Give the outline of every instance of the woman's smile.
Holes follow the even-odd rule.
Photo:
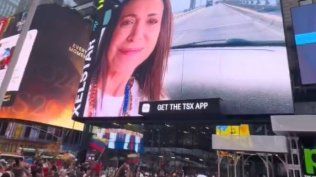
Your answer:
[[[133,55],[140,54],[143,50],[145,48],[123,48],[119,49],[120,53],[122,53],[124,55],[132,56]]]

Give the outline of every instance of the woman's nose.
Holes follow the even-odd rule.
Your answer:
[[[127,39],[128,39],[129,42],[133,42],[137,41],[142,40],[144,39],[145,31],[145,25],[140,22],[137,22],[133,27]]]

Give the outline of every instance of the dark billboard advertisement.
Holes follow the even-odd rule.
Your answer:
[[[292,15],[293,26],[295,34],[295,39],[298,56],[299,65],[300,69],[301,79],[302,84],[316,84],[316,62],[315,58],[316,42],[316,18],[315,20],[316,12],[316,4],[309,5],[298,7],[291,9]]]
[[[229,115],[262,114],[276,114],[293,113],[292,97],[282,17],[279,3],[275,2],[268,5],[262,4],[267,10],[258,10],[259,5],[255,6],[238,0],[225,0],[210,4],[206,1],[172,0],[110,0],[97,3],[99,13],[94,22],[94,27],[85,59],[85,64],[75,103],[74,118],[86,120],[101,118],[111,118],[128,116],[137,117],[159,112],[159,110],[176,111],[190,110],[192,112],[217,112],[214,108],[220,104],[221,113]]]
[[[0,110],[0,118],[6,118],[15,119],[38,122],[72,129],[82,130],[83,124],[71,120],[74,102],[84,62],[84,57],[85,49],[89,39],[90,28],[90,24],[85,22],[80,14],[75,11],[55,5],[41,5],[38,8],[33,19],[30,30],[25,41],[12,77],[9,85],[7,94],[13,95],[15,97],[6,97]],[[18,35],[14,35],[0,40],[0,51],[2,59],[7,61],[17,41]],[[5,71],[7,65],[1,64],[0,74]]]

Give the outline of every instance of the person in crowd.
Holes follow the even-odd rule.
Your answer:
[[[105,117],[128,116],[137,116],[139,102],[145,100],[161,100],[165,96],[162,87],[164,74],[171,44],[172,24],[172,14],[170,0],[121,0],[120,6],[114,11],[108,26],[104,34],[101,39],[100,49],[98,53],[97,67],[92,76],[89,92],[84,114],[85,116],[94,117],[107,116]]]
[[[55,163],[53,163],[51,167],[51,171],[52,177],[58,177],[59,175],[58,176],[58,171],[57,167]]]
[[[35,161],[35,162],[31,167],[31,171],[32,177],[41,177],[45,176],[43,174],[43,166],[42,161],[38,160],[39,161]]]
[[[59,171],[59,176],[62,177],[68,177],[68,173],[67,175],[68,171],[68,169],[66,165],[63,165],[61,169]]]
[[[114,177],[134,177],[133,174],[132,170],[131,169],[129,164],[127,163],[123,163],[117,170]]]
[[[12,172],[14,175],[14,177],[28,177],[27,173],[26,173],[25,169],[21,168],[14,168],[13,167]]]
[[[92,172],[91,176],[94,177],[99,177],[101,173],[102,167],[102,163],[100,162],[94,161],[94,162],[91,167],[91,172]]]
[[[7,171],[3,173],[1,177],[14,177],[12,172],[8,171]]]
[[[75,171],[76,177],[83,177],[84,173],[83,169],[81,164],[79,164],[75,169]]]
[[[5,168],[1,165],[0,166],[0,177],[1,177],[4,172],[5,172]]]
[[[15,177],[27,177],[29,175],[28,166],[24,163],[23,159],[17,159],[19,158],[15,159],[15,163],[14,163],[11,171],[12,171]]]
[[[48,177],[50,174],[49,175],[50,171],[49,166],[49,162],[45,160],[43,163],[43,173],[44,177]]]

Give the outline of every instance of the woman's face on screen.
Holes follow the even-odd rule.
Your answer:
[[[110,71],[126,72],[133,72],[135,68],[148,58],[154,49],[157,42],[160,31],[163,12],[164,5],[162,0],[130,0],[125,6],[122,11],[122,13],[113,34],[110,46],[107,55],[109,67]]]

